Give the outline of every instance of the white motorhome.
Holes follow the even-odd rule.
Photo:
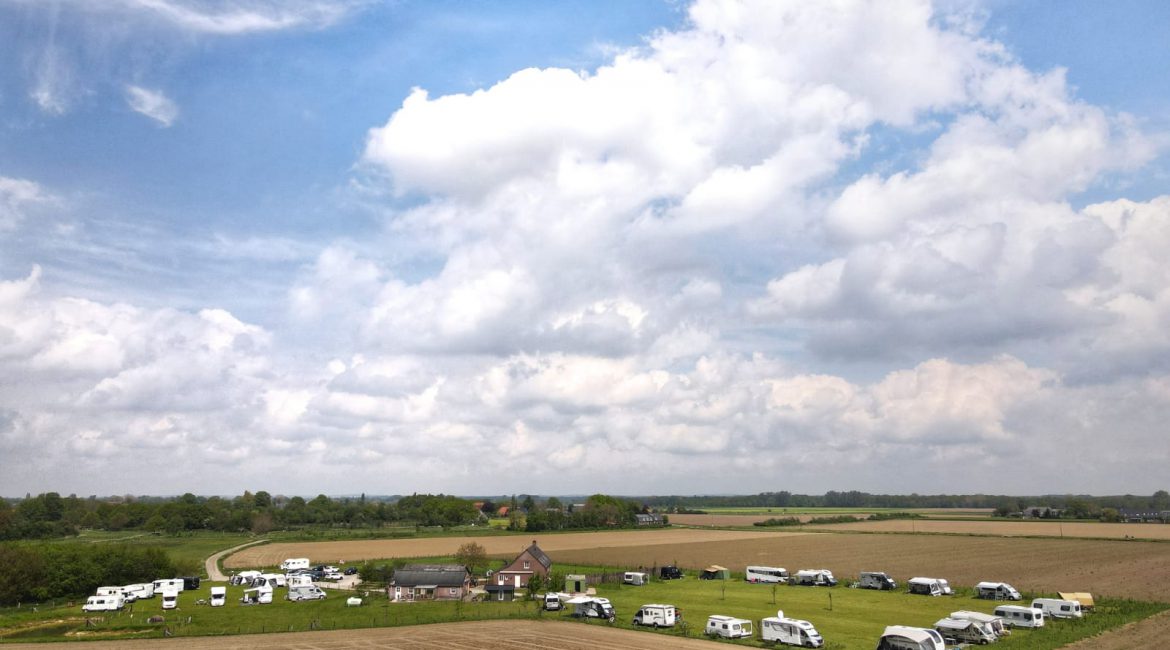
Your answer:
[[[152,585],[155,592],[162,592],[165,590],[172,590],[178,592],[184,591],[184,582],[182,578],[173,578],[171,579],[160,579],[153,581]]]
[[[1010,635],[1011,631],[1005,624],[1003,619],[997,616],[973,611],[962,610],[950,613],[949,618],[964,620],[971,620],[986,625],[989,630],[997,636],[1001,637]]]
[[[1057,618],[1083,618],[1082,609],[1081,605],[1078,601],[1061,599],[1041,598],[1037,598],[1032,601],[1031,608],[1042,610],[1048,617]]]
[[[915,577],[908,580],[909,593],[933,596],[951,595],[952,592],[946,580],[926,577]]]
[[[286,587],[288,584],[287,578],[284,574],[274,573],[264,573],[261,577],[265,579],[267,585],[275,587]]]
[[[763,641],[812,648],[818,648],[823,647],[824,643],[823,637],[809,621],[784,617],[783,611],[778,611],[776,617],[768,617],[761,620],[761,637]]]
[[[144,599],[154,597],[155,591],[152,583],[141,583],[137,584],[132,584],[123,586],[124,593],[133,594],[136,599]]]
[[[82,610],[86,612],[105,611],[116,611],[122,609],[125,604],[125,598],[120,594],[108,594],[88,597],[86,603],[82,605]]]
[[[177,608],[177,600],[180,590],[171,588],[166,588],[161,590],[161,605],[163,610],[173,609]]]
[[[286,583],[289,588],[300,586],[312,586],[313,584],[312,576],[307,574],[295,574],[286,576]]]
[[[661,604],[647,604],[642,606],[634,616],[632,624],[642,626],[650,626],[655,628],[664,627],[671,627],[675,625],[678,617],[677,609],[673,605]]]
[[[314,600],[325,599],[328,595],[321,589],[313,584],[306,586],[293,586],[289,588],[287,599],[291,601]]]
[[[308,569],[310,566],[310,560],[307,558],[288,558],[279,565],[280,570],[286,571],[298,569]]]
[[[788,582],[790,584],[808,586],[837,586],[837,581],[831,571],[825,569],[807,570],[799,570],[795,575],[791,576]]]
[[[937,630],[905,626],[887,626],[880,640],[876,650],[946,650],[945,642]]]
[[[610,620],[616,619],[616,613],[612,605],[608,599],[604,598],[585,596],[579,596],[566,601],[575,607],[571,615],[575,617],[594,618],[600,618]]]
[[[723,615],[713,615],[709,617],[704,631],[706,635],[727,638],[751,638],[753,631],[751,620],[737,618]]]
[[[897,588],[897,583],[889,576],[883,572],[868,572],[864,571],[860,573],[858,585],[860,588],[882,590],[892,590]]]
[[[131,603],[137,600],[137,596],[130,594],[123,586],[105,586],[99,587],[95,590],[95,595],[100,596],[106,596],[121,595],[124,599],[125,603]]]
[[[970,620],[949,618],[949,617],[935,622],[934,627],[947,641],[954,643],[971,643],[983,645],[997,641],[999,637],[983,624]]]
[[[229,584],[233,586],[243,585],[252,586],[253,581],[262,575],[262,571],[252,570],[245,570],[233,575],[229,580]]]
[[[649,581],[649,576],[647,573],[639,572],[625,572],[623,576],[623,583],[628,585],[641,586],[647,584]]]
[[[1009,584],[1001,582],[980,582],[975,586],[976,598],[999,600],[1010,600],[1017,601],[1022,600],[1021,593]]]
[[[1005,623],[1013,627],[1020,627],[1035,628],[1044,627],[1045,623],[1045,616],[1042,610],[1022,606],[1010,605],[1002,605],[995,608],[994,614],[1003,619]]]
[[[268,604],[272,603],[273,597],[273,589],[268,586],[262,586],[244,590],[244,595],[240,601],[246,604]]]
[[[210,597],[209,604],[213,607],[220,607],[226,605],[226,587],[218,586],[214,586],[210,588]]]
[[[789,574],[785,568],[779,567],[757,566],[747,566],[745,572],[745,581],[753,583],[786,583],[789,578]]]

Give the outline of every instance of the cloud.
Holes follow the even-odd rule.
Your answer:
[[[146,116],[155,121],[165,128],[171,126],[179,115],[179,107],[161,91],[156,91],[129,84],[126,88],[126,100],[131,109]]]
[[[272,2],[267,0],[239,2],[191,2],[179,0],[121,0],[120,4],[129,10],[155,16],[175,27],[192,32],[221,35],[232,35],[302,28],[324,28],[336,23],[367,2],[351,0],[332,1],[326,0],[295,0],[287,2]]]
[[[25,220],[30,212],[36,208],[59,203],[59,199],[46,191],[38,183],[29,180],[0,176],[0,232],[7,230],[12,230]]]

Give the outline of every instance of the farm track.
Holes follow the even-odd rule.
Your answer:
[[[228,577],[221,572],[218,565],[220,559],[245,548],[266,542],[268,540],[256,540],[215,553],[205,560],[205,571],[208,576],[209,581],[216,582],[224,582],[228,581]]]

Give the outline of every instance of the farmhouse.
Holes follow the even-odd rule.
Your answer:
[[[1154,510],[1148,510],[1126,509],[1119,509],[1119,514],[1122,520],[1128,523],[1139,523],[1162,522],[1166,521],[1165,513]]]
[[[523,551],[510,563],[496,573],[485,587],[491,598],[498,600],[511,600],[514,596],[514,592],[527,586],[532,575],[539,575],[546,580],[553,561],[538,546],[534,539],[532,544]]]
[[[448,600],[460,600],[470,591],[470,573],[464,565],[452,564],[415,564],[395,570],[387,589],[388,598],[393,601]]]
[[[637,525],[641,527],[660,526],[664,526],[664,521],[661,514],[636,514],[635,517]]]
[[[1060,518],[1063,514],[1063,510],[1044,506],[1034,506],[1023,509],[1023,516],[1026,518]]]

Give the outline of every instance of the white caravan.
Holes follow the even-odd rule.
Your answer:
[[[166,588],[161,591],[162,605],[162,609],[166,610],[177,608],[177,598],[180,591],[179,589]]]
[[[155,591],[152,583],[141,583],[137,584],[132,584],[123,586],[124,593],[130,594],[134,595],[136,599],[144,599],[154,597]]]
[[[294,574],[286,577],[286,581],[287,585],[290,589],[299,586],[313,586],[312,576],[307,574]]]
[[[119,595],[123,596],[125,603],[131,603],[136,601],[137,597],[129,593],[124,586],[104,586],[96,589],[95,591],[95,595],[100,596],[108,596]]]
[[[279,565],[280,570],[286,571],[300,569],[308,569],[310,566],[310,560],[307,558],[288,558]]]
[[[254,580],[262,575],[262,572],[255,570],[246,570],[233,575],[229,580],[229,584],[233,586],[244,585],[251,586]]]
[[[946,650],[945,642],[940,634],[932,629],[903,626],[887,626],[880,640],[876,650]]]
[[[708,619],[705,629],[705,634],[711,636],[715,636],[732,639],[737,638],[748,638],[752,636],[752,621],[723,615],[712,615]]]
[[[868,572],[864,571],[860,573],[858,585],[860,588],[882,590],[892,590],[897,588],[897,583],[884,572]]]
[[[824,641],[821,635],[809,621],[784,617],[783,611],[778,611],[776,617],[768,617],[761,620],[761,637],[764,642],[772,642],[803,647],[816,648],[823,647]]]
[[[1001,582],[980,582],[975,587],[976,597],[984,599],[1001,600],[1010,600],[1017,601],[1022,600],[1021,593],[1009,584]]]
[[[322,589],[314,585],[306,586],[294,586],[289,588],[287,599],[291,601],[314,600],[325,599],[327,595]]]
[[[280,587],[286,587],[288,583],[286,575],[277,573],[265,573],[260,577],[265,578],[267,586]]]
[[[745,581],[753,583],[786,583],[790,575],[785,568],[779,567],[757,566],[747,566],[745,572]]]
[[[97,595],[88,597],[86,603],[82,605],[82,610],[86,612],[107,611],[116,611],[122,609],[125,603],[124,597],[120,594],[109,594],[107,595]]]
[[[632,624],[642,626],[650,626],[655,628],[664,627],[670,627],[674,626],[677,620],[677,610],[673,605],[661,604],[647,604],[642,606],[634,616]]]
[[[628,585],[641,586],[647,584],[649,581],[649,576],[647,573],[639,572],[625,572],[623,576],[623,583]]]
[[[262,586],[244,590],[244,595],[240,601],[246,604],[268,604],[272,603],[273,597],[273,589],[268,586]]]
[[[984,645],[998,640],[997,635],[984,625],[975,621],[960,619],[954,619],[948,617],[935,622],[934,627],[947,641],[957,644],[963,643]]]
[[[953,612],[948,617],[955,619],[968,620],[980,623],[986,625],[989,630],[997,636],[1002,637],[1010,634],[1011,630],[1005,624],[1004,620],[1000,617],[984,613],[964,610]]]
[[[908,580],[909,593],[936,596],[951,595],[952,592],[946,580],[926,577],[915,577]]]
[[[830,570],[823,569],[818,569],[814,570],[801,570],[789,579],[789,584],[809,586],[837,586],[837,581]]]
[[[1044,627],[1045,623],[1045,615],[1043,611],[1029,607],[1010,605],[1002,605],[995,608],[994,614],[1003,619],[1005,623],[1013,627],[1020,627],[1035,628]]]
[[[210,597],[209,604],[213,607],[220,607],[226,605],[226,587],[218,586],[214,586],[210,588]]]
[[[173,578],[171,579],[160,579],[153,581],[152,585],[155,592],[162,592],[165,590],[172,590],[178,592],[184,591],[184,582],[182,578]]]
[[[1083,614],[1081,605],[1078,601],[1071,600],[1044,598],[1037,598],[1032,601],[1031,608],[1041,610],[1048,616],[1054,618],[1081,618]]]

